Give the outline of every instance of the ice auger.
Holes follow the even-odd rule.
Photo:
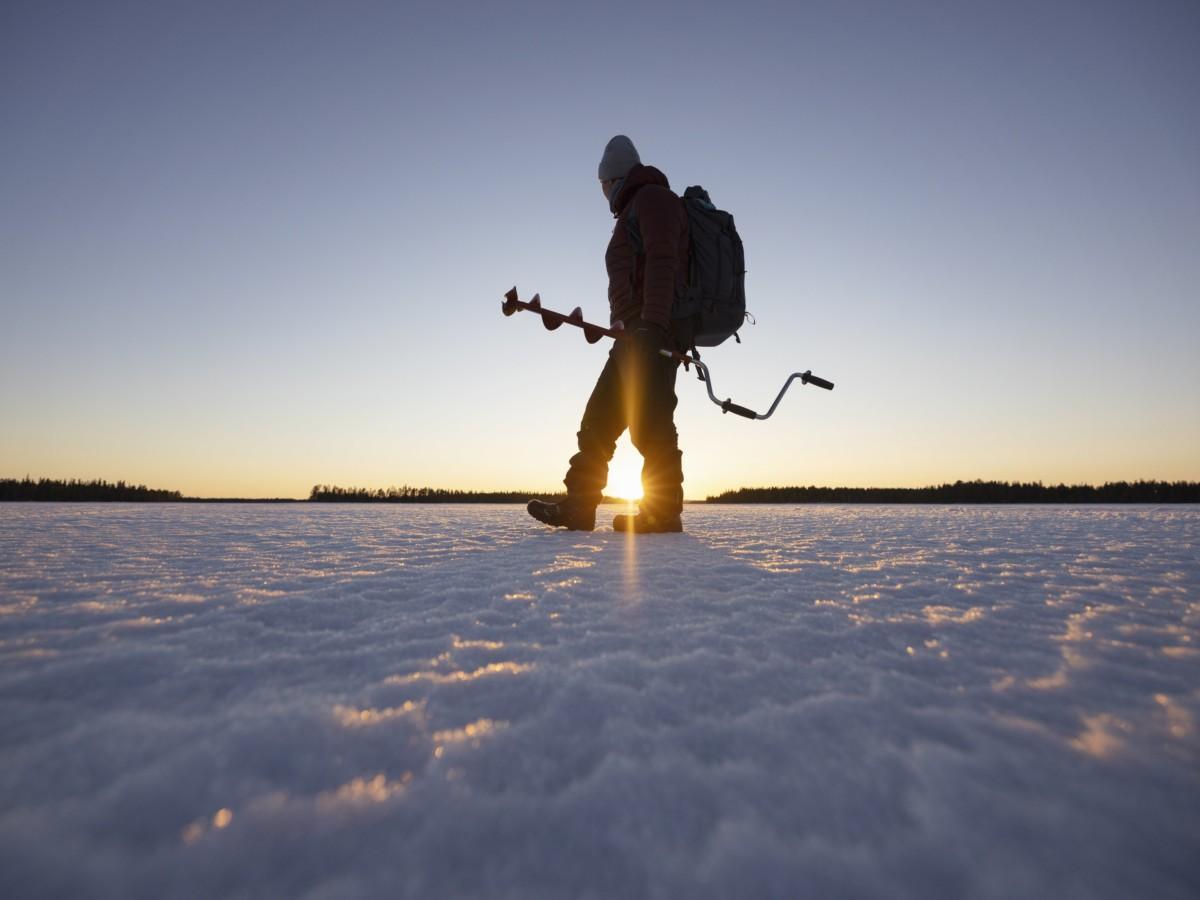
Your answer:
[[[605,337],[621,340],[630,337],[624,332],[623,323],[619,322],[608,328],[585,321],[580,307],[576,307],[571,313],[565,314],[542,307],[539,294],[535,294],[529,301],[520,301],[515,287],[506,293],[502,306],[504,316],[510,316],[519,311],[524,310],[538,313],[546,330],[555,330],[565,323],[582,329],[588,343],[593,344]],[[794,380],[799,379],[802,384],[808,384],[832,391],[834,383],[813,375],[811,371],[797,372],[790,375],[765,414],[758,413],[744,406],[733,403],[731,399],[720,400],[714,393],[709,369],[697,356],[664,349],[659,351],[664,357],[676,359],[686,367],[695,366],[698,379],[704,383],[710,400],[722,409],[723,413],[732,413],[750,419],[765,420],[773,414]]]

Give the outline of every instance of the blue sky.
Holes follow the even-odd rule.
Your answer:
[[[1200,103],[1200,9],[1191,3],[1091,3],[539,4],[415,3],[5,4],[0,14],[0,442],[0,474],[126,478],[202,495],[303,496],[314,483],[554,489],[605,350],[525,316],[502,319],[498,301],[512,284],[557,308],[606,318],[603,253],[612,225],[594,175],[607,138],[625,132],[678,189],[699,182],[735,216],[746,243],[748,303],[759,323],[708,356],[718,393],[764,408],[788,372],[809,368],[839,384],[833,394],[802,389],[763,424],[721,415],[690,376],[680,378],[678,415],[689,498],[745,484],[913,485],[971,477],[1056,481],[1200,477]],[[626,479],[637,459],[625,440],[615,463]]]

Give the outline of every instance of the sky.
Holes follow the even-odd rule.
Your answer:
[[[746,248],[748,306],[757,322],[706,355],[718,395],[763,410],[790,373],[808,369],[837,383],[833,393],[795,386],[770,421],[723,416],[694,377],[681,373],[677,416],[689,499],[740,486],[779,484],[913,486],[971,478],[1084,482],[1142,478],[1200,480],[1200,8],[1194,2],[788,3],[17,3],[0,8],[0,477],[118,478],[199,496],[304,497],[314,484],[558,490],[584,405],[608,351],[565,329],[550,334],[530,314],[502,318],[499,301],[511,286],[553,308],[607,320],[604,253],[613,223],[595,176],[606,140],[624,132],[678,190],[698,182],[735,217]],[[635,482],[639,457],[623,437],[614,462],[614,487]]]

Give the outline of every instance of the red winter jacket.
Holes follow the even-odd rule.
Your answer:
[[[609,281],[610,320],[627,322],[637,317],[670,330],[673,300],[686,290],[689,268],[688,220],[682,200],[672,192],[664,174],[654,167],[636,165],[630,170],[611,205],[617,220],[605,257]],[[641,235],[642,252],[636,252],[630,235],[629,216],[636,210],[636,231]]]

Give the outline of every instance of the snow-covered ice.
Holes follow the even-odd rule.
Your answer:
[[[688,507],[685,535],[553,534],[511,506],[2,505],[0,513],[0,891],[6,897],[761,897],[1196,898],[1200,893],[1200,507]]]

